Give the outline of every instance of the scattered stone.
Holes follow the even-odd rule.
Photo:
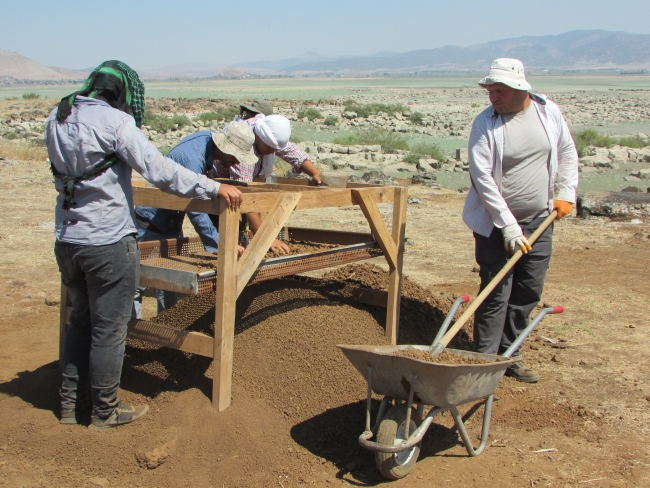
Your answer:
[[[417,198],[409,196],[407,202],[409,204],[419,204],[420,202],[421,201]]]
[[[577,214],[581,217],[585,218],[591,216],[604,216],[612,218],[617,218],[646,217],[650,216],[650,194],[646,193],[618,192],[613,192],[601,191],[599,192],[591,192],[578,196],[577,207]]]
[[[141,468],[151,469],[155,469],[167,461],[176,447],[177,441],[177,436],[174,436],[172,439],[147,451],[143,450],[137,451],[135,455],[137,461]]]
[[[399,186],[399,183],[393,178],[380,171],[373,170],[365,173],[360,177],[355,175],[351,175],[349,181],[352,182],[357,182],[371,184],[393,186]]]
[[[622,189],[621,192],[638,193],[642,193],[642,189],[639,188],[634,186],[629,186],[627,187]]]
[[[342,114],[342,117],[350,120],[355,119],[357,118],[357,114],[354,112],[347,111]]]

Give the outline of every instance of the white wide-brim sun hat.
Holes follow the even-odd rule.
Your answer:
[[[517,59],[505,58],[498,58],[491,65],[488,75],[477,83],[484,88],[489,85],[497,83],[501,83],[514,89],[528,91],[531,89],[531,85],[526,81],[523,63]]]
[[[257,163],[259,158],[252,150],[255,139],[253,131],[244,123],[232,122],[224,127],[222,133],[213,133],[212,138],[213,142],[223,153],[234,156],[242,165],[252,165]]]

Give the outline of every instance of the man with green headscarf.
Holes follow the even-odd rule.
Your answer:
[[[62,279],[73,305],[64,345],[61,396],[61,424],[76,424],[81,416],[92,407],[90,429],[103,430],[136,421],[147,412],[148,406],[131,407],[119,401],[118,395],[128,322],[139,277],[139,251],[136,243],[131,175],[133,169],[162,190],[181,196],[200,199],[223,198],[233,209],[242,203],[242,194],[236,187],[217,183],[182,167],[161,154],[144,136],[139,129],[144,117],[144,87],[136,72],[120,61],[107,61],[94,70],[80,90],[62,99],[58,107],[52,111],[46,125],[45,139],[58,194],[55,215],[55,253]]]

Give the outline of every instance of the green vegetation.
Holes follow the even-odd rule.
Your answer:
[[[336,144],[345,145],[381,145],[383,151],[387,153],[393,152],[397,150],[408,150],[408,145],[407,140],[401,134],[380,129],[375,128],[353,133],[346,136],[335,138],[332,142]]]
[[[216,109],[216,111],[205,112],[196,117],[195,120],[199,121],[199,120],[206,124],[214,120],[219,121],[230,121],[234,119],[239,113],[238,108],[229,106],[227,107],[220,107]]]
[[[316,119],[322,119],[323,117],[320,111],[315,108],[312,107],[308,108],[304,108],[300,110],[296,116],[300,119],[307,118],[310,122]]]
[[[471,106],[473,108],[478,108],[481,106],[477,103],[472,103]]]
[[[415,124],[422,125],[423,121],[423,114],[419,112],[415,111],[417,112],[413,112],[409,117],[409,120],[413,123]]]
[[[579,156],[582,157],[586,155],[586,147],[591,145],[591,146],[608,148],[614,145],[619,145],[634,148],[639,148],[646,147],[647,144],[642,140],[637,137],[633,137],[613,138],[609,136],[600,134],[594,130],[590,129],[572,134]]]
[[[398,112],[402,112],[408,110],[403,104],[388,104],[373,103],[362,105],[358,104],[354,100],[348,99],[344,104],[345,111],[354,112],[360,117],[367,118],[368,116],[377,114],[381,112],[385,113],[391,116]]]
[[[410,149],[411,153],[410,156],[416,155],[418,158],[418,160],[423,157],[434,159],[443,162],[447,159],[447,155],[442,151],[438,145],[424,142],[418,142],[411,145]]]
[[[190,119],[184,115],[173,115],[171,118],[164,115],[146,111],[144,121],[144,125],[150,126],[152,130],[155,130],[161,132],[165,132],[177,127],[180,128],[191,124]]]
[[[326,117],[323,123],[328,126],[334,126],[339,124],[339,120],[338,117],[332,115],[328,115],[330,116]]]
[[[421,155],[412,153],[403,157],[403,161],[408,163],[417,164],[421,158]]]
[[[22,94],[22,98],[26,100],[32,99],[36,99],[40,98],[40,95],[36,93],[32,92],[28,92],[30,93],[26,93]]]
[[[303,142],[303,139],[294,133],[292,132],[291,136],[290,137],[290,141],[297,144],[298,143]],[[277,161],[277,158],[276,159]]]
[[[4,100],[13,101],[20,99],[16,96],[8,96],[4,98],[6,99]]]
[[[2,135],[2,137],[6,139],[11,140],[18,138],[18,133],[12,130],[7,130],[9,131],[5,131]]]

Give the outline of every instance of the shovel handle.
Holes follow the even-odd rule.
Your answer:
[[[506,275],[514,266],[518,260],[522,257],[523,253],[521,250],[517,250],[501,270],[480,293],[451,328],[443,337],[440,341],[438,349],[444,349],[485,299],[503,279]],[[555,219],[557,215],[557,211],[553,211],[542,223],[538,228],[531,236],[528,240],[531,245],[535,242],[540,235],[546,230]]]

